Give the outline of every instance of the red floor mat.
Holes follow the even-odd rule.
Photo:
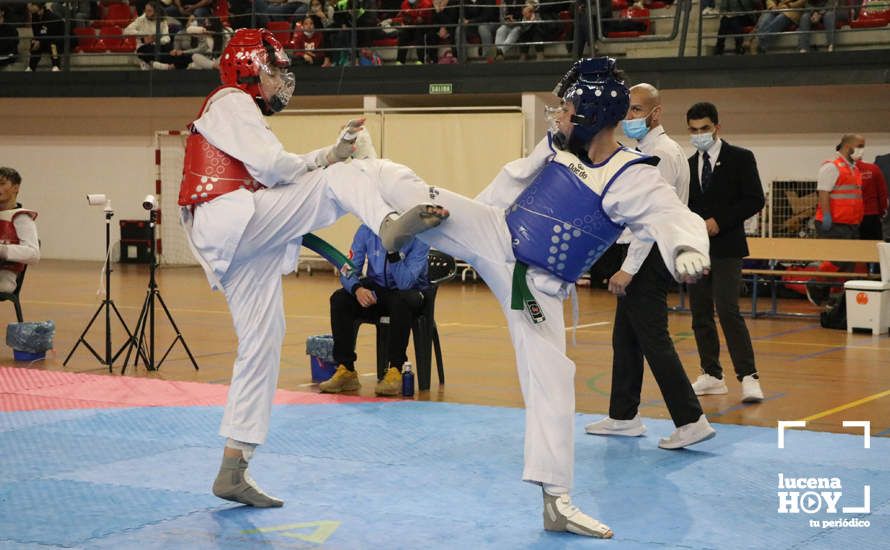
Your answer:
[[[226,385],[126,377],[71,373],[0,366],[0,410],[5,412],[31,410],[95,408],[164,406],[202,406],[225,405],[228,388]],[[310,404],[343,403],[374,401],[378,399],[353,396],[345,396],[278,390],[275,397],[275,404]]]

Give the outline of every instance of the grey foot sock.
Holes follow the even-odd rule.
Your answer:
[[[386,250],[390,252],[394,252],[399,250],[410,242],[413,237],[420,233],[437,226],[447,219],[448,215],[442,215],[429,211],[439,206],[428,203],[417,205],[402,214],[397,216],[391,215],[386,218],[381,225],[379,235]]]
[[[280,507],[284,504],[282,500],[272,497],[263,492],[255,483],[247,471],[248,462],[242,458],[224,456],[220,469],[212,489],[214,495],[220,498],[259,508],[272,507]]]

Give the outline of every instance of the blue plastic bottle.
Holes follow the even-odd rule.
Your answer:
[[[410,362],[405,362],[402,369],[402,395],[405,397],[413,397],[415,385],[414,382],[414,375]]]

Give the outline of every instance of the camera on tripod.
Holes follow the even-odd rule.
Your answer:
[[[107,365],[110,371],[115,360],[126,350],[125,356],[121,370],[122,375],[130,358],[135,352],[134,367],[141,361],[149,371],[158,370],[177,342],[181,343],[196,371],[198,366],[181,333],[163,299],[158,288],[155,275],[157,264],[155,253],[155,232],[158,213],[158,201],[154,195],[149,194],[142,201],[143,208],[149,211],[149,282],[144,303],[134,330],[130,331],[119,311],[111,298],[110,221],[114,213],[111,207],[111,200],[104,194],[87,194],[87,201],[90,206],[103,206],[105,219],[105,262],[103,267],[105,288],[104,299],[64,361],[63,366],[67,364],[81,343],[103,364]],[[177,335],[159,361],[155,361],[155,302],[160,304],[167,319]],[[92,325],[103,311],[105,324],[104,356],[99,354],[85,339]],[[112,311],[120,322],[127,335],[127,339],[117,352],[112,355],[111,326],[111,317]]]
[[[152,211],[157,210],[158,206],[157,199],[154,195],[150,194],[144,198],[142,203],[142,207],[146,210]]]

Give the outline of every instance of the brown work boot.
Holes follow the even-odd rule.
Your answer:
[[[402,375],[398,368],[394,367],[389,367],[386,372],[384,378],[377,383],[375,387],[375,394],[378,396],[397,396],[401,394],[402,388]]]
[[[339,365],[336,370],[333,376],[328,380],[319,384],[319,389],[324,393],[339,393],[345,391],[357,391],[361,386],[357,373],[348,369],[343,365]]]

